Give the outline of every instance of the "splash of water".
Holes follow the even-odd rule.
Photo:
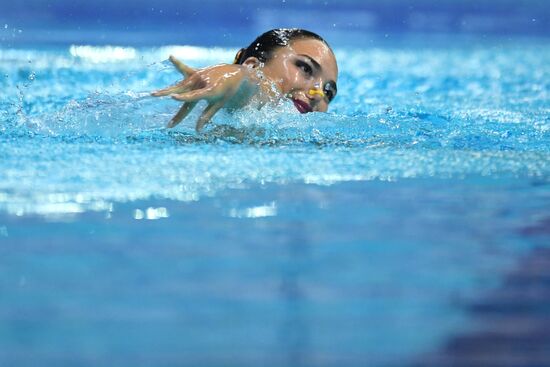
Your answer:
[[[189,49],[118,50],[111,48],[72,48],[67,51],[0,50],[0,71],[4,76],[1,86],[9,93],[0,103],[0,156],[9,157],[0,163],[0,210],[21,215],[28,213],[76,213],[88,210],[112,210],[113,203],[156,197],[185,201],[215,194],[223,189],[272,182],[302,182],[322,184],[353,180],[400,180],[413,178],[526,177],[547,180],[550,175],[550,121],[548,117],[546,79],[550,71],[543,61],[549,58],[550,50],[508,50],[507,58],[499,59],[490,68],[484,66],[491,53],[458,49],[448,55],[407,51],[372,50],[367,53],[357,50],[337,50],[341,70],[339,95],[329,113],[299,114],[289,102],[262,108],[219,113],[202,134],[194,133],[194,122],[203,106],[199,105],[176,129],[164,129],[165,124],[180,106],[175,100],[149,97],[149,91],[174,82],[181,76],[160,56],[183,50],[190,53],[192,66],[206,65],[226,54],[232,58],[233,50]],[[518,67],[516,62],[520,57],[530,68]]]

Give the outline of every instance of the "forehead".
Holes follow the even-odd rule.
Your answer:
[[[310,38],[306,38],[304,39],[297,39],[292,41],[288,47],[281,48],[278,51],[282,53],[301,55],[306,55],[318,62],[321,66],[324,74],[325,72],[329,78],[333,80],[336,80],[338,72],[337,62],[332,51],[324,42]]]

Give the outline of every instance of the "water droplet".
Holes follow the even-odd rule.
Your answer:
[[[4,29],[8,29],[8,24],[5,24],[4,27]]]
[[[28,80],[33,81],[35,80],[36,76],[37,75],[33,72],[31,72],[28,77]]]

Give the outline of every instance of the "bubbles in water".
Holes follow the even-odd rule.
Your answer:
[[[195,134],[193,124],[205,106],[200,106],[175,130],[162,129],[179,105],[170,99],[152,99],[147,92],[149,88],[172,80],[174,73],[160,73],[168,63],[147,64],[174,51],[201,64],[234,56],[234,51],[191,48],[152,50],[129,49],[119,55],[112,47],[74,46],[60,55],[48,52],[11,51],[0,76],[6,73],[2,83],[12,87],[6,104],[1,98],[0,120],[7,116],[10,125],[0,124],[1,137],[7,137],[0,147],[2,157],[17,157],[23,150],[29,154],[17,162],[0,160],[1,173],[11,164],[23,167],[1,184],[16,194],[0,195],[0,210],[21,215],[32,212],[73,212],[104,209],[113,201],[129,201],[156,196],[186,201],[246,182],[280,182],[301,181],[325,184],[347,180],[370,179],[394,180],[416,177],[458,177],[480,175],[495,177],[524,176],[548,176],[548,134],[550,127],[545,89],[548,50],[540,51],[509,53],[494,65],[483,68],[493,52],[478,51],[467,58],[464,50],[426,53],[394,50],[342,51],[342,77],[347,86],[327,114],[316,113],[300,115],[290,100],[284,99],[280,105],[220,112],[202,134]],[[163,208],[145,208],[133,213],[135,219],[151,219],[168,215]],[[259,207],[236,208],[235,216],[249,216],[269,213],[270,205]],[[52,176],[35,177],[44,162],[51,162],[48,169]],[[525,60],[530,67],[515,73],[518,59]],[[484,91],[472,97],[469,84]],[[28,131],[30,138],[10,138]],[[89,193],[85,200],[79,200],[76,194]],[[69,196],[49,198],[58,191]],[[79,83],[80,92],[70,88]],[[429,86],[420,93],[419,85]],[[490,99],[496,93],[501,100]]]
[[[4,27],[4,29],[8,29],[8,24],[5,24]]]

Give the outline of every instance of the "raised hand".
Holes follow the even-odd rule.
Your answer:
[[[234,99],[243,99],[243,96],[249,98],[251,93],[239,93],[239,97],[235,96],[243,84],[243,82],[247,82],[248,92],[251,92],[254,86],[258,87],[258,83],[255,79],[249,68],[240,65],[230,64],[216,65],[202,69],[194,69],[184,64],[173,56],[170,56],[169,61],[184,75],[185,79],[173,86],[153,92],[152,95],[157,97],[170,95],[172,98],[185,102],[182,106],[170,121],[166,127],[170,128],[174,127],[185,118],[200,100],[205,100],[209,103],[197,121],[195,130],[200,131],[221,108],[228,105],[236,105]]]

